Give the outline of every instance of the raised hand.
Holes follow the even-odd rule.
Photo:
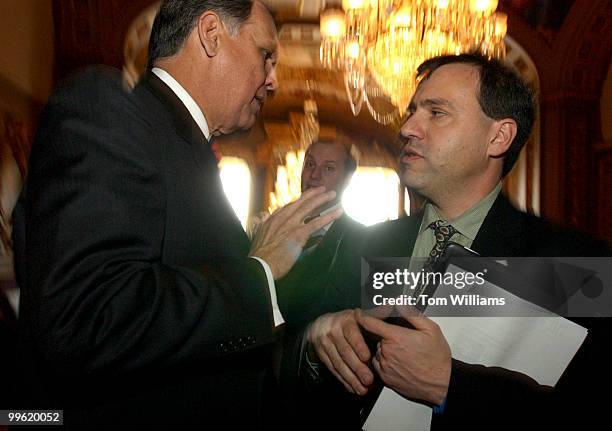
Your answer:
[[[336,193],[332,191],[326,192],[324,186],[305,191],[299,199],[287,205],[274,213],[264,222],[260,225],[253,241],[249,255],[263,259],[269,265],[275,280],[280,278],[288,272],[296,261],[300,254],[304,245],[311,234],[336,219],[342,215],[342,209],[338,209],[316,218],[306,223],[304,221],[308,215],[321,206],[335,197]]]

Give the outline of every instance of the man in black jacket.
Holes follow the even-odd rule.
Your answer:
[[[437,57],[426,62],[418,69],[421,80],[408,109],[408,116],[400,131],[405,143],[400,158],[402,182],[427,198],[427,205],[418,215],[379,225],[366,235],[355,253],[345,252],[326,294],[327,314],[321,316],[305,330],[300,359],[300,376],[307,383],[319,380],[321,366],[325,366],[350,393],[362,396],[367,393],[376,375],[389,387],[404,397],[435,406],[432,427],[436,429],[455,427],[497,428],[527,426],[533,420],[552,426],[572,418],[590,424],[598,416],[592,407],[609,399],[610,371],[604,351],[610,335],[608,319],[590,319],[579,322],[589,327],[589,336],[555,388],[541,386],[525,375],[505,369],[463,363],[454,359],[440,328],[426,317],[409,317],[410,328],[392,325],[351,309],[360,306],[359,256],[391,256],[436,257],[435,249],[449,239],[487,256],[610,256],[609,248],[603,243],[516,210],[501,193],[501,178],[511,169],[530,133],[535,111],[532,93],[517,76],[499,63],[472,55]],[[359,327],[382,337],[374,353],[369,350]]]
[[[278,326],[284,323],[277,304],[274,282],[291,268],[311,232],[339,217],[336,211],[305,225],[304,217],[335,195],[317,188],[276,214],[261,227],[251,246],[222,190],[216,161],[210,143],[213,136],[251,128],[269,92],[276,88],[277,33],[272,17],[261,3],[244,0],[168,0],[163,3],[153,25],[149,50],[150,69],[131,93],[124,91],[118,70],[89,69],[58,88],[43,111],[32,151],[26,187],[15,211],[14,241],[17,279],[22,290],[19,328],[23,355],[23,386],[27,397],[19,407],[66,409],[65,424],[77,428],[108,428],[112,426],[181,426],[223,423],[229,428],[260,426],[265,373]]]
[[[345,237],[349,236],[358,237],[364,226],[354,220],[345,213],[340,218],[316,231],[310,236],[298,261],[287,275],[279,280],[277,289],[279,305],[287,324],[287,329],[299,328],[320,314],[317,310],[330,275]],[[301,185],[302,193],[318,187],[324,187],[326,191],[336,191],[336,197],[313,211],[312,219],[342,207],[341,201],[343,193],[348,185],[357,166],[355,158],[351,153],[351,142],[341,134],[334,138],[320,139],[307,148],[301,175]]]

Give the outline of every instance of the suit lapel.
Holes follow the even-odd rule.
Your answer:
[[[471,248],[483,256],[498,257],[504,257],[519,256],[525,253],[524,234],[525,230],[523,213],[515,209],[503,194],[500,194],[496,200],[485,218],[481,227],[473,243]]]
[[[156,75],[152,72],[148,70],[143,76],[140,83],[149,89],[152,94],[159,99],[161,103],[170,115],[176,133],[184,140],[192,146],[194,156],[199,164],[207,169],[218,171],[216,159],[210,145],[199,127],[184,104],[168,86]]]
[[[143,77],[139,84],[158,99],[164,110],[168,113],[175,132],[184,141],[189,145],[193,156],[201,171],[203,184],[207,184],[207,192],[211,194],[205,197],[212,203],[208,213],[211,217],[223,220],[220,232],[226,245],[227,250],[239,250],[242,256],[249,252],[249,241],[223,190],[216,158],[210,146],[202,132],[188,110],[183,103],[170,88],[156,75],[149,70]]]
[[[346,223],[346,214],[341,217],[332,224],[320,243],[312,252],[300,259],[295,266],[299,269],[295,272],[299,272],[301,268],[316,268],[318,274],[322,274],[327,273],[338,249],[338,244],[342,239]]]
[[[385,229],[385,233],[379,235],[378,230],[375,226],[371,236],[364,245],[364,250],[367,252],[370,248],[374,253],[368,255],[372,257],[378,256],[399,257],[411,256],[414,248],[423,216],[422,211],[412,216],[403,217],[394,221],[384,223],[378,226]]]

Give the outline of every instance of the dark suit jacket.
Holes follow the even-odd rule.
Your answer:
[[[308,429],[319,428],[321,421],[309,421],[310,412],[315,412],[317,418],[334,413],[334,409],[322,411],[323,406],[332,406],[338,399],[334,391],[321,392],[313,404],[310,396],[298,383],[297,375],[292,358],[297,357],[302,345],[295,340],[301,340],[301,332],[306,325],[324,312],[323,297],[337,261],[341,257],[340,250],[349,247],[347,241],[359,241],[366,228],[345,214],[334,222],[319,245],[309,254],[299,259],[290,272],[276,283],[279,306],[286,322],[283,339],[277,353],[278,368],[276,372],[278,376],[276,411],[271,417],[270,428],[279,430],[292,429]],[[333,428],[335,424],[326,420],[327,426]],[[341,397],[340,402],[345,403]]]
[[[611,338],[609,319],[575,319],[590,330],[585,342],[555,388],[541,386],[525,375],[500,368],[463,363],[453,359],[450,384],[444,413],[433,417],[432,430],[458,428],[498,428],[527,427],[535,422],[550,427],[580,420],[583,425],[593,423],[600,417],[597,407],[610,401],[611,367],[607,363],[609,356],[604,352]],[[555,226],[543,220],[517,210],[500,194],[486,217],[471,247],[482,255],[492,257],[610,256],[610,249],[606,244],[572,230]],[[341,261],[331,278],[324,300],[327,307],[324,312],[360,307],[359,256],[384,257],[411,256],[421,222],[420,215],[380,224],[374,227],[364,236],[360,246],[355,246],[359,253],[343,250]],[[337,390],[338,384],[329,383],[336,388],[316,387],[313,391]],[[346,411],[339,416],[354,417],[356,410]],[[308,382],[304,382],[308,388],[313,388]]]
[[[20,332],[24,365],[24,380],[32,383],[22,407],[51,407],[77,410],[65,413],[68,425],[106,428],[110,424],[207,424],[221,421],[231,428],[240,425],[258,426],[264,369],[268,366],[270,343],[275,340],[269,291],[262,266],[248,257],[249,243],[222,190],[216,161],[200,130],[175,94],[157,77],[149,73],[131,93],[124,90],[118,70],[89,69],[59,88],[51,98],[42,115],[32,151],[28,181],[15,213],[14,237],[17,275],[21,289]]]

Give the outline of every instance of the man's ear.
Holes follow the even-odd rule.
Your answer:
[[[208,11],[203,13],[198,20],[197,28],[199,40],[208,57],[213,57],[217,55],[219,48],[219,38],[221,34],[225,29],[219,16],[214,11]]]
[[[493,127],[493,136],[488,147],[488,155],[495,158],[503,156],[507,152],[516,136],[517,132],[517,125],[514,119],[508,118],[495,121]]]

